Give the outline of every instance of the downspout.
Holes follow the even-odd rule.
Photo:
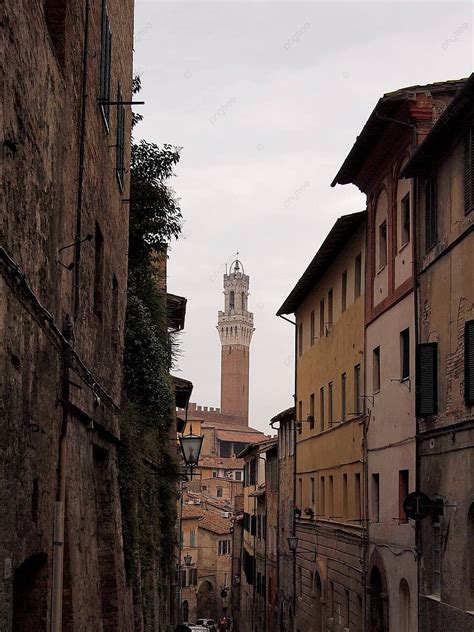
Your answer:
[[[69,400],[69,349],[63,345],[62,382],[61,394],[62,404],[62,423],[58,449],[57,492],[54,508],[53,539],[53,561],[51,603],[51,632],[61,632],[62,626],[62,608],[64,569],[64,532],[66,488],[67,436],[68,417],[67,404]],[[89,23],[89,0],[85,0],[85,18],[84,27],[81,114],[79,152],[78,196],[77,200],[74,269],[74,295],[73,302],[74,316],[76,319],[79,309],[79,280],[82,198],[83,184],[85,133],[85,117],[87,90],[87,74]]]
[[[292,520],[292,536],[296,535],[295,503],[296,499],[296,474],[297,452],[297,435],[296,426],[297,404],[297,348],[296,321],[292,321],[279,313],[279,317],[293,325],[295,327],[294,346],[294,408],[293,433],[293,447],[294,451],[293,460],[293,497]],[[293,629],[296,629],[296,550],[293,554],[293,575],[292,580],[293,592],[292,596],[293,610]]]
[[[56,500],[54,504],[53,531],[53,559],[51,605],[51,632],[61,632],[62,626],[62,607],[64,563],[64,533],[65,511],[66,485],[67,441],[68,414],[67,405],[69,397],[69,355],[68,348],[63,344],[62,383],[61,395],[62,407],[62,421],[58,452],[57,487]]]
[[[363,585],[363,618],[365,622],[364,629],[369,630],[368,601],[367,596],[369,587],[368,582],[369,541],[369,505],[368,494],[369,482],[368,477],[369,473],[368,464],[368,433],[371,414],[371,409],[367,414],[367,408],[366,399],[364,396],[363,447],[364,492],[365,530],[366,540],[364,544]],[[366,331],[367,309],[367,303],[366,296],[364,296],[364,362],[364,395],[367,394],[367,339]],[[367,291],[367,263],[368,241],[370,238],[366,226],[366,248],[364,277],[365,295]]]
[[[83,62],[81,104],[81,114],[79,130],[79,158],[78,181],[75,235],[74,270],[74,290],[73,294],[74,306],[74,319],[77,319],[79,311],[80,274],[81,254],[82,213],[83,199],[84,167],[85,145],[86,109],[87,91],[88,58],[89,26],[89,0],[85,0],[85,21],[83,51]]]
[[[419,301],[420,297],[419,286],[418,246],[418,225],[417,221],[418,193],[418,180],[415,176],[413,179],[413,206],[412,221],[413,227],[412,231],[413,235],[413,270],[414,292],[415,350],[415,368],[416,366],[416,354],[420,338],[419,325]],[[417,568],[417,595],[418,599],[417,608],[417,624],[419,630],[420,622],[420,569],[419,556],[421,552],[421,521],[415,521],[415,544]],[[416,426],[415,455],[415,473],[416,491],[420,491],[421,475],[420,443],[419,420],[416,414],[416,373],[415,375],[415,420]]]

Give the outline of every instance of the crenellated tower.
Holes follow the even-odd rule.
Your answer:
[[[224,311],[219,311],[217,327],[221,342],[221,412],[239,416],[242,420],[242,424],[248,425],[249,391],[249,350],[253,332],[253,314],[248,311],[249,277],[245,274],[242,264],[237,258],[231,265],[228,273],[224,274],[224,294],[225,302]]]

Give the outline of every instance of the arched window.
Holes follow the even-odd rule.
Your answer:
[[[409,632],[410,628],[410,592],[408,584],[406,580],[402,579],[400,583],[399,590],[399,628],[400,632]]]
[[[189,620],[189,605],[187,600],[184,600],[182,604],[182,616],[183,622],[187,623]]]
[[[242,311],[246,311],[246,297],[245,292],[242,292],[241,298],[242,304]]]
[[[469,597],[468,601],[470,610],[474,610],[474,546],[471,545],[474,541],[474,502],[470,506],[468,514],[467,535],[466,543],[468,544],[469,553],[468,566],[468,577]]]
[[[231,291],[230,294],[229,302],[229,306],[231,310],[235,308],[235,295],[234,291]]]

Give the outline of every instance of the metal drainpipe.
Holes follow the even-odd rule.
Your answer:
[[[58,449],[58,461],[57,492],[54,507],[53,542],[53,561],[51,603],[51,623],[50,628],[51,632],[61,632],[62,626],[62,606],[64,562],[64,530],[66,487],[67,438],[68,417],[67,403],[69,396],[69,379],[68,375],[69,361],[69,355],[67,347],[63,346],[62,391],[62,424]]]
[[[294,450],[293,461],[293,500],[292,523],[292,535],[296,536],[296,528],[295,515],[294,511],[296,498],[296,474],[297,438],[296,424],[297,406],[297,335],[296,322],[289,319],[279,313],[279,317],[293,325],[295,327],[294,346],[294,376],[294,409],[293,432],[293,446]],[[292,597],[293,605],[293,629],[296,630],[296,550],[293,554],[293,593]]]
[[[417,226],[418,181],[416,177],[413,180],[413,208],[412,217],[413,261],[414,296],[415,346],[415,357],[420,338],[419,329],[419,277],[418,254]],[[421,521],[416,521],[415,526],[415,547],[417,554],[417,594],[418,598],[417,609],[417,615],[418,627],[420,630],[420,606],[419,602],[420,588],[420,577],[421,575],[418,557],[421,551]],[[420,490],[421,475],[420,468],[420,443],[419,420],[417,416],[415,418],[416,429],[415,452],[415,473],[416,491]],[[415,416],[416,414],[416,374],[415,376]],[[415,140],[414,152],[416,148],[416,142]]]
[[[81,96],[81,117],[79,129],[79,159],[78,182],[75,235],[74,270],[74,319],[77,319],[79,311],[80,271],[81,249],[82,215],[83,195],[84,167],[85,143],[86,108],[87,92],[88,59],[89,25],[89,13],[90,11],[89,0],[85,0],[85,21],[84,32],[83,55],[82,89]]]

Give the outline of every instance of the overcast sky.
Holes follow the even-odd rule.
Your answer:
[[[293,326],[275,317],[275,312],[289,293],[338,216],[364,209],[364,196],[353,186],[330,188],[330,183],[381,94],[407,86],[464,77],[473,72],[472,3],[382,2],[197,2],[136,0],[135,45],[135,71],[141,73],[144,121],[135,129],[135,137],[184,147],[173,185],[180,199],[185,222],[183,238],[171,247],[168,284],[169,291],[188,297],[188,305],[179,374],[195,383],[192,400],[207,406],[220,406],[220,345],[216,327],[218,310],[223,308],[222,273],[238,251],[250,280],[249,309],[254,312],[255,329],[250,358],[250,425],[268,432],[269,418],[293,403]]]

